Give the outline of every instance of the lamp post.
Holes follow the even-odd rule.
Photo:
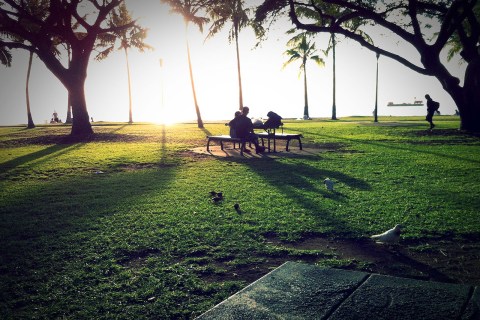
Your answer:
[[[378,62],[380,54],[378,53],[376,53],[376,60],[377,58],[376,65],[376,87],[375,100],[374,117],[374,122],[378,122]]]

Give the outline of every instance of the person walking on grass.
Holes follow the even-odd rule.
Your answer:
[[[432,130],[435,126],[435,124],[433,122],[433,116],[436,111],[438,111],[439,107],[440,104],[432,99],[429,94],[426,94],[425,97],[427,100],[427,112],[426,121],[429,122],[430,126],[430,130]]]

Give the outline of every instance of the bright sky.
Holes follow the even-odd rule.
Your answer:
[[[132,85],[133,121],[170,122],[196,120],[188,70],[183,19],[179,16],[170,14],[168,6],[157,1],[129,1],[128,5],[134,18],[139,17],[140,24],[150,30],[146,42],[156,49],[141,54],[134,50],[129,51]],[[303,77],[298,76],[299,64],[292,64],[282,69],[287,57],[283,55],[289,35],[283,33],[292,27],[290,22],[284,21],[276,24],[268,39],[258,48],[254,49],[256,42],[252,29],[245,29],[240,34],[241,61],[244,104],[250,107],[252,117],[265,117],[270,109],[287,118],[302,118],[304,105],[303,90]],[[238,108],[238,90],[235,45],[228,43],[226,31],[204,42],[207,33],[202,34],[192,24],[189,37],[197,97],[203,120],[229,120]],[[343,40],[336,47],[337,95],[336,104],[338,117],[353,115],[372,115],[375,102],[375,79],[376,57],[374,53],[362,48],[352,40]],[[424,99],[426,92],[441,103],[441,114],[453,114],[456,108],[453,101],[435,78],[421,75],[386,57],[379,57],[379,115],[424,115],[427,107],[386,107],[389,101],[401,103]],[[89,67],[85,90],[89,114],[97,121],[128,121],[128,88],[125,56],[123,51],[116,51],[106,60],[99,62],[92,60]],[[30,97],[33,120],[38,124],[46,123],[55,109],[63,121],[66,117],[67,105],[67,91],[38,58],[34,58],[30,82]],[[26,123],[25,85],[28,60],[26,52],[16,50],[12,68],[0,67],[0,125]],[[312,60],[307,65],[310,117],[330,117],[332,106],[332,56],[324,57],[325,67],[319,67]],[[463,81],[464,66],[453,61],[448,67]],[[316,37],[316,48],[325,49],[328,42],[328,35]],[[397,52],[415,56],[415,52],[399,45]],[[396,45],[396,40],[391,36],[382,40]],[[162,58],[164,67],[159,66]]]

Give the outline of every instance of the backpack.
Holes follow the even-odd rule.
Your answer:
[[[434,111],[438,111],[439,109],[440,103],[436,101],[433,102]]]
[[[284,124],[281,122],[282,118],[281,116],[272,111],[269,111],[267,114],[268,118],[265,122],[264,125],[265,128],[277,128]]]

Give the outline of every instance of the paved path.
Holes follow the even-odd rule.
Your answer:
[[[264,319],[384,319],[392,320],[401,319],[415,320],[442,319],[480,319],[480,288],[466,285],[442,283],[401,278],[361,272],[336,269],[328,269],[301,263],[287,262],[211,309],[197,318],[202,320],[213,319],[245,319],[249,320]]]

